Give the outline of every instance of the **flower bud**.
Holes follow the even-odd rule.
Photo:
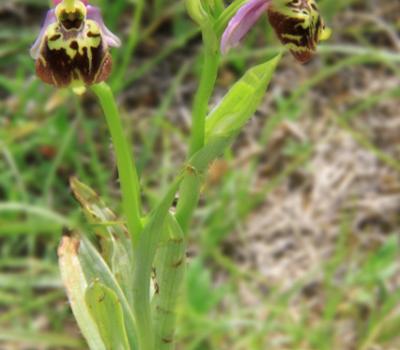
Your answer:
[[[221,2],[217,0],[202,0],[203,6],[203,7],[208,14],[211,19],[212,17],[215,21],[220,16],[224,9],[224,8]]]
[[[195,22],[201,26],[205,24],[205,23],[209,21],[209,15],[203,5],[203,1],[201,0],[185,0],[185,3],[187,11],[189,15]]]

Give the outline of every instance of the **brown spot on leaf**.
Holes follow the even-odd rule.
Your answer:
[[[104,293],[98,298],[98,302],[101,303],[104,301],[105,297],[105,293]]]
[[[182,258],[180,259],[174,263],[172,265],[173,268],[177,268],[183,264],[184,259]]]
[[[61,242],[58,248],[58,256],[61,257],[65,254],[72,255],[76,255],[79,253],[80,241],[80,240],[74,237],[72,233],[69,234],[72,236],[63,236],[61,240]]]
[[[173,312],[173,311],[166,309],[158,305],[156,307],[157,312],[165,314],[172,314]]]

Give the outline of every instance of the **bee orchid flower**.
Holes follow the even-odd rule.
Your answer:
[[[230,48],[237,46],[247,33],[255,24],[263,14],[267,14],[269,21],[281,43],[288,48],[295,58],[302,63],[306,63],[312,58],[315,53],[317,44],[322,40],[328,39],[330,35],[330,30],[326,28],[317,6],[315,0],[250,0],[244,4],[232,18],[223,34],[221,42],[221,49],[222,53],[227,53]]]
[[[54,7],[48,11],[44,22],[37,39],[31,48],[30,54],[36,61],[36,72],[39,78],[46,83],[59,87],[69,87],[86,86],[98,83],[107,79],[111,72],[112,60],[108,47],[120,47],[120,41],[105,25],[99,8],[89,5],[87,0],[53,0]]]

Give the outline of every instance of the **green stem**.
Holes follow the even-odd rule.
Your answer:
[[[105,82],[92,86],[93,92],[97,95],[105,115],[110,132],[116,155],[118,171],[121,185],[122,201],[124,212],[127,220],[129,232],[130,232],[134,246],[136,246],[139,235],[142,229],[142,225],[140,215],[140,186],[138,177],[135,166],[133,154],[126,137],[124,131],[116,102],[112,92],[109,86]]]
[[[192,113],[193,119],[190,142],[189,155],[189,159],[204,146],[205,134],[205,122],[208,110],[209,102],[217,77],[220,58],[218,44],[214,32],[209,28],[202,28],[205,51],[204,52],[204,61],[201,74],[200,83],[194,99],[193,109]],[[186,233],[193,213],[198,203],[200,192],[201,182],[195,168],[192,174],[187,176],[183,182],[180,191],[180,199],[178,203],[176,216],[177,220],[181,226],[184,233]]]
[[[201,180],[197,173],[195,169],[192,174],[187,174],[180,188],[180,195],[176,213],[176,218],[184,233],[186,234],[188,230],[191,218],[198,204],[200,194],[201,184]]]
[[[204,59],[199,86],[194,99],[192,114],[193,119],[190,143],[189,154],[190,157],[203,147],[205,134],[205,121],[208,110],[209,101],[216,81],[220,56],[218,52],[218,49],[214,43],[213,33],[209,33],[204,30],[203,33],[203,39],[205,46]]]

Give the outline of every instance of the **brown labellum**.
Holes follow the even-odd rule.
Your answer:
[[[102,43],[97,47],[84,48],[80,50],[77,41],[72,41],[70,45],[71,49],[76,50],[75,57],[70,57],[65,48],[57,49],[50,49],[47,41],[51,39],[46,38],[41,52],[41,56],[36,62],[36,71],[38,76],[46,83],[59,87],[66,87],[75,81],[81,81],[86,85],[90,85],[98,83],[107,79],[111,72],[112,68],[112,59],[110,53],[104,49]]]
[[[323,22],[313,1],[301,0],[288,2],[286,11],[280,11],[273,6],[269,6],[268,13],[269,21],[279,39],[290,51],[296,59],[302,63],[306,63],[314,56],[319,39],[319,36],[324,27]]]

